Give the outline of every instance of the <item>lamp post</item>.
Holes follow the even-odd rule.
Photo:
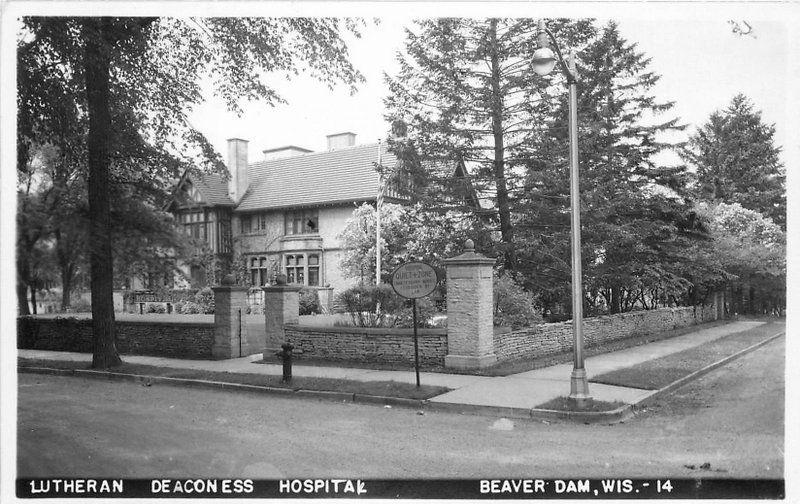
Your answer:
[[[583,406],[591,399],[584,362],[583,317],[582,303],[583,299],[581,259],[579,176],[577,119],[577,87],[575,57],[574,50],[570,50],[568,64],[564,59],[554,36],[546,27],[541,19],[538,26],[538,48],[533,54],[532,69],[540,76],[549,75],[558,61],[566,77],[569,90],[570,195],[571,209],[572,300],[573,328],[573,370],[571,374],[570,400],[578,406]],[[556,52],[550,49],[550,40]]]

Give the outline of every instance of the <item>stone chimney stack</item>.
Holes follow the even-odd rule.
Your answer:
[[[343,148],[355,146],[355,142],[356,134],[352,132],[343,132],[341,133],[327,135],[328,150],[331,151]]]
[[[243,139],[235,138],[227,139],[228,147],[227,165],[230,173],[230,179],[228,183],[228,191],[231,198],[235,203],[239,202],[244,194],[247,190],[249,184],[247,167],[248,163],[248,141]]]

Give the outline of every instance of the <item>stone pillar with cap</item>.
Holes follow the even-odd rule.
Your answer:
[[[444,261],[447,279],[447,338],[448,352],[445,358],[445,367],[464,369],[474,369],[488,367],[498,362],[494,351],[493,303],[493,268],[495,260],[475,252],[473,240],[466,240],[463,254]]]
[[[300,286],[292,285],[287,285],[285,274],[278,274],[274,285],[264,287],[264,307],[266,342],[265,348],[263,353],[264,359],[274,358],[275,352],[280,351],[282,344],[286,342],[284,324],[299,324],[299,296]]]
[[[248,288],[235,285],[235,279],[233,275],[227,275],[221,280],[221,285],[213,287],[215,304],[214,323],[214,342],[212,348],[212,359],[227,359],[242,356],[247,353],[247,326],[244,317],[246,313]]]

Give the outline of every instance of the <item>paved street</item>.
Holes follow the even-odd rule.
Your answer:
[[[645,413],[625,423],[609,426],[533,421],[514,421],[511,431],[501,428],[509,424],[496,418],[430,412],[420,416],[414,410],[281,398],[268,396],[38,375],[19,374],[19,477],[72,476],[163,477],[230,476],[262,478],[342,476],[404,478],[513,476],[518,477],[601,476],[652,477],[783,477],[784,338],[780,338],[661,399]],[[696,469],[708,461],[710,470]]]

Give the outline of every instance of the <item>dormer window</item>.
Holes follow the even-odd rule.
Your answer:
[[[319,231],[318,210],[296,210],[285,213],[285,235],[308,234],[317,234]]]

